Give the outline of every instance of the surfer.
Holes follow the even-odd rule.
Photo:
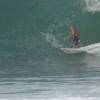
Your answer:
[[[72,40],[73,45],[72,43],[73,47],[74,48],[79,48],[80,46],[79,33],[75,28],[75,27],[71,25],[70,28],[70,29]]]

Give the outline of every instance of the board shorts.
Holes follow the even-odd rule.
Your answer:
[[[78,37],[74,37],[73,42],[74,45],[79,45],[80,43],[80,41]]]

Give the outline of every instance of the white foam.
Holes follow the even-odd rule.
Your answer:
[[[44,37],[47,42],[51,44],[52,47],[56,47],[57,48],[62,47],[62,43],[61,45],[59,41],[53,34],[47,33],[45,33],[41,32],[41,33]]]
[[[7,99],[5,98],[6,99],[2,98],[0,100],[100,100],[100,98],[92,97],[64,97],[60,98],[46,98],[42,99],[44,98],[39,99],[35,98],[27,99],[29,98],[16,98],[18,99],[12,98]]]
[[[91,44],[87,46],[82,47],[75,49],[77,48],[61,48],[62,51],[66,53],[85,53],[83,52],[87,53],[92,54],[100,55],[100,43],[93,43],[95,44]]]
[[[85,10],[86,11],[95,13],[96,12],[100,12],[100,0],[81,0],[82,5],[83,7],[82,6],[83,10]]]
[[[100,43],[95,43],[81,48],[79,49],[84,50],[88,53],[96,54],[100,54]]]

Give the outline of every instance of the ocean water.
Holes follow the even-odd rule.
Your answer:
[[[95,43],[100,42],[100,0],[8,0],[0,0],[0,100],[100,100],[100,53],[96,54],[66,54],[59,50],[62,47],[71,47],[71,43],[69,31],[69,27],[71,24],[75,25],[80,33],[81,46],[84,46]]]

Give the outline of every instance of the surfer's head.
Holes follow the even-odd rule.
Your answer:
[[[76,29],[74,25],[71,25],[70,27],[70,31],[72,35],[78,35],[78,31]]]

